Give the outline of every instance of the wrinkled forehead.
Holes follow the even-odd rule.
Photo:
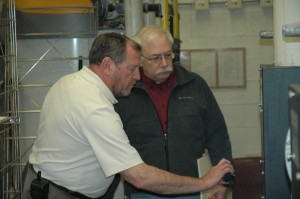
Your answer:
[[[172,51],[172,45],[170,41],[167,36],[161,36],[154,39],[156,40],[153,41],[149,40],[144,42],[144,43],[142,46],[142,50],[143,54],[151,55],[154,54],[163,54],[169,52],[171,49]]]

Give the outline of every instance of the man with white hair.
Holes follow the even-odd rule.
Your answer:
[[[137,150],[146,163],[164,170],[181,175],[185,175],[194,177],[198,176],[197,160],[207,149],[214,166],[223,158],[230,160],[232,163],[231,145],[224,118],[218,105],[210,89],[204,79],[197,74],[186,70],[178,63],[173,64],[172,60],[174,57],[172,50],[173,39],[170,33],[159,26],[149,25],[144,27],[132,38],[142,46],[142,57],[141,80],[136,83],[128,97],[123,97],[118,99],[119,103],[115,107],[121,118],[130,142]],[[137,188],[129,182],[125,182],[125,194],[132,199],[139,198],[165,198],[165,196],[158,195],[154,193],[144,191]],[[210,198],[219,199],[225,199],[228,188],[222,185],[218,185],[209,191]],[[200,192],[195,192],[191,194],[170,195],[168,198],[184,198],[195,199],[200,197]]]

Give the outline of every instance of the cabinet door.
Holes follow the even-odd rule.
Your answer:
[[[271,199],[291,199],[290,182],[285,165],[285,142],[289,126],[288,105],[288,97],[289,85],[294,84],[300,84],[300,67],[275,67],[273,68],[262,68],[262,94],[263,116],[263,142],[264,176],[264,190],[266,198]]]

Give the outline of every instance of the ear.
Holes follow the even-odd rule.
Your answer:
[[[114,61],[109,57],[105,57],[102,61],[102,63],[103,71],[106,72],[104,73],[108,75],[112,73],[114,65]]]

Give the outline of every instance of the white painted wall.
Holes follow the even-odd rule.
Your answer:
[[[209,10],[205,11],[197,11],[192,4],[179,5],[180,21],[180,39],[182,40],[181,49],[200,49],[215,48],[217,49],[242,47],[246,48],[246,70],[247,88],[240,88],[212,89],[225,117],[232,143],[234,157],[240,157],[257,155],[261,155],[261,138],[262,134],[261,125],[261,118],[258,106],[260,99],[260,64],[273,64],[273,50],[272,41],[261,40],[259,36],[260,30],[273,30],[273,12],[272,8],[262,8],[258,2],[243,3],[242,8],[231,10],[227,8],[225,4],[211,4]]]

